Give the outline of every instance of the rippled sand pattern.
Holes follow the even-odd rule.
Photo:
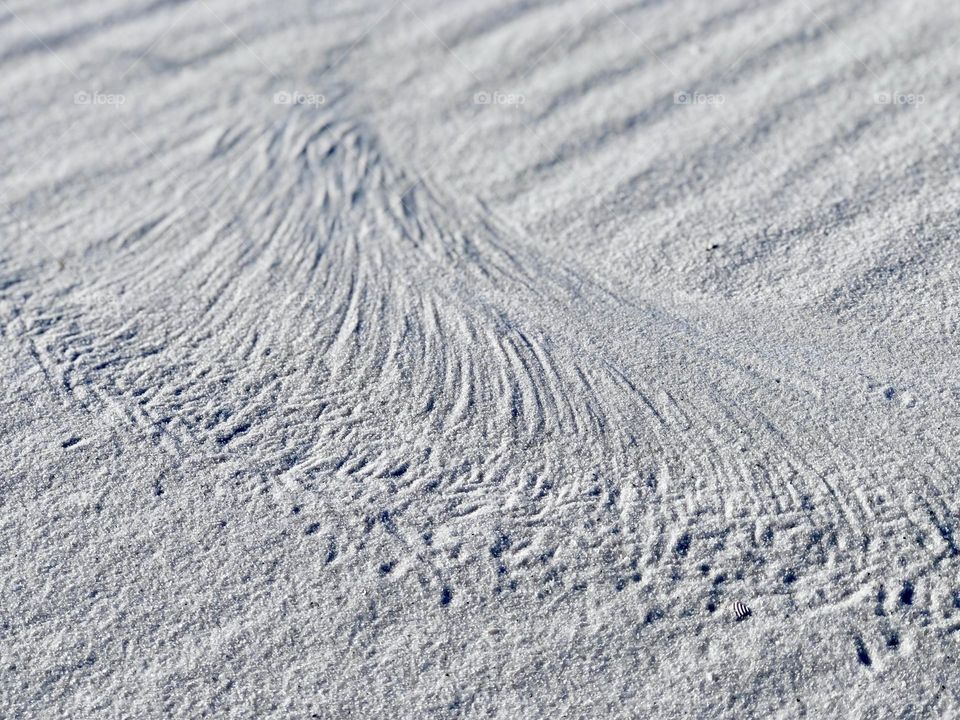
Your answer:
[[[960,571],[956,534],[960,504],[960,4],[934,0],[358,1],[0,0],[0,718],[553,718],[950,717],[959,713]]]

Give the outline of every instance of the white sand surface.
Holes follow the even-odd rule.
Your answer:
[[[957,545],[960,475],[960,5],[946,0],[477,0],[290,0],[0,0],[0,718],[928,718],[960,715],[960,560]]]

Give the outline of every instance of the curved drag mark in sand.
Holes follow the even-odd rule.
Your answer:
[[[725,0],[716,5],[656,2],[316,3],[116,2],[0,9],[6,147],[0,228],[0,373],[3,379],[2,556],[0,706],[25,716],[241,714],[263,717],[432,716],[627,716],[882,715],[896,704],[946,716],[959,705],[948,663],[957,628],[957,328],[955,118],[949,75],[952,41],[947,3],[903,6],[884,0],[827,4]],[[877,103],[879,91],[926,92],[925,107]],[[677,91],[724,94],[722,107],[679,104]],[[126,94],[122,107],[70,102],[99,90]],[[323,102],[274,103],[279,92],[323,93]],[[474,100],[489,92],[524,95],[520,107]],[[749,622],[736,623],[736,602],[750,608]]]

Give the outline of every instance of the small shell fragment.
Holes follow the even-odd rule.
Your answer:
[[[739,601],[734,603],[734,610],[737,620],[739,621],[743,620],[751,615],[752,613],[751,609],[743,603]]]

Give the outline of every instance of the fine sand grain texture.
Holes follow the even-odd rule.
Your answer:
[[[960,715],[960,4],[946,0],[397,0],[0,0],[0,718],[934,718]]]

